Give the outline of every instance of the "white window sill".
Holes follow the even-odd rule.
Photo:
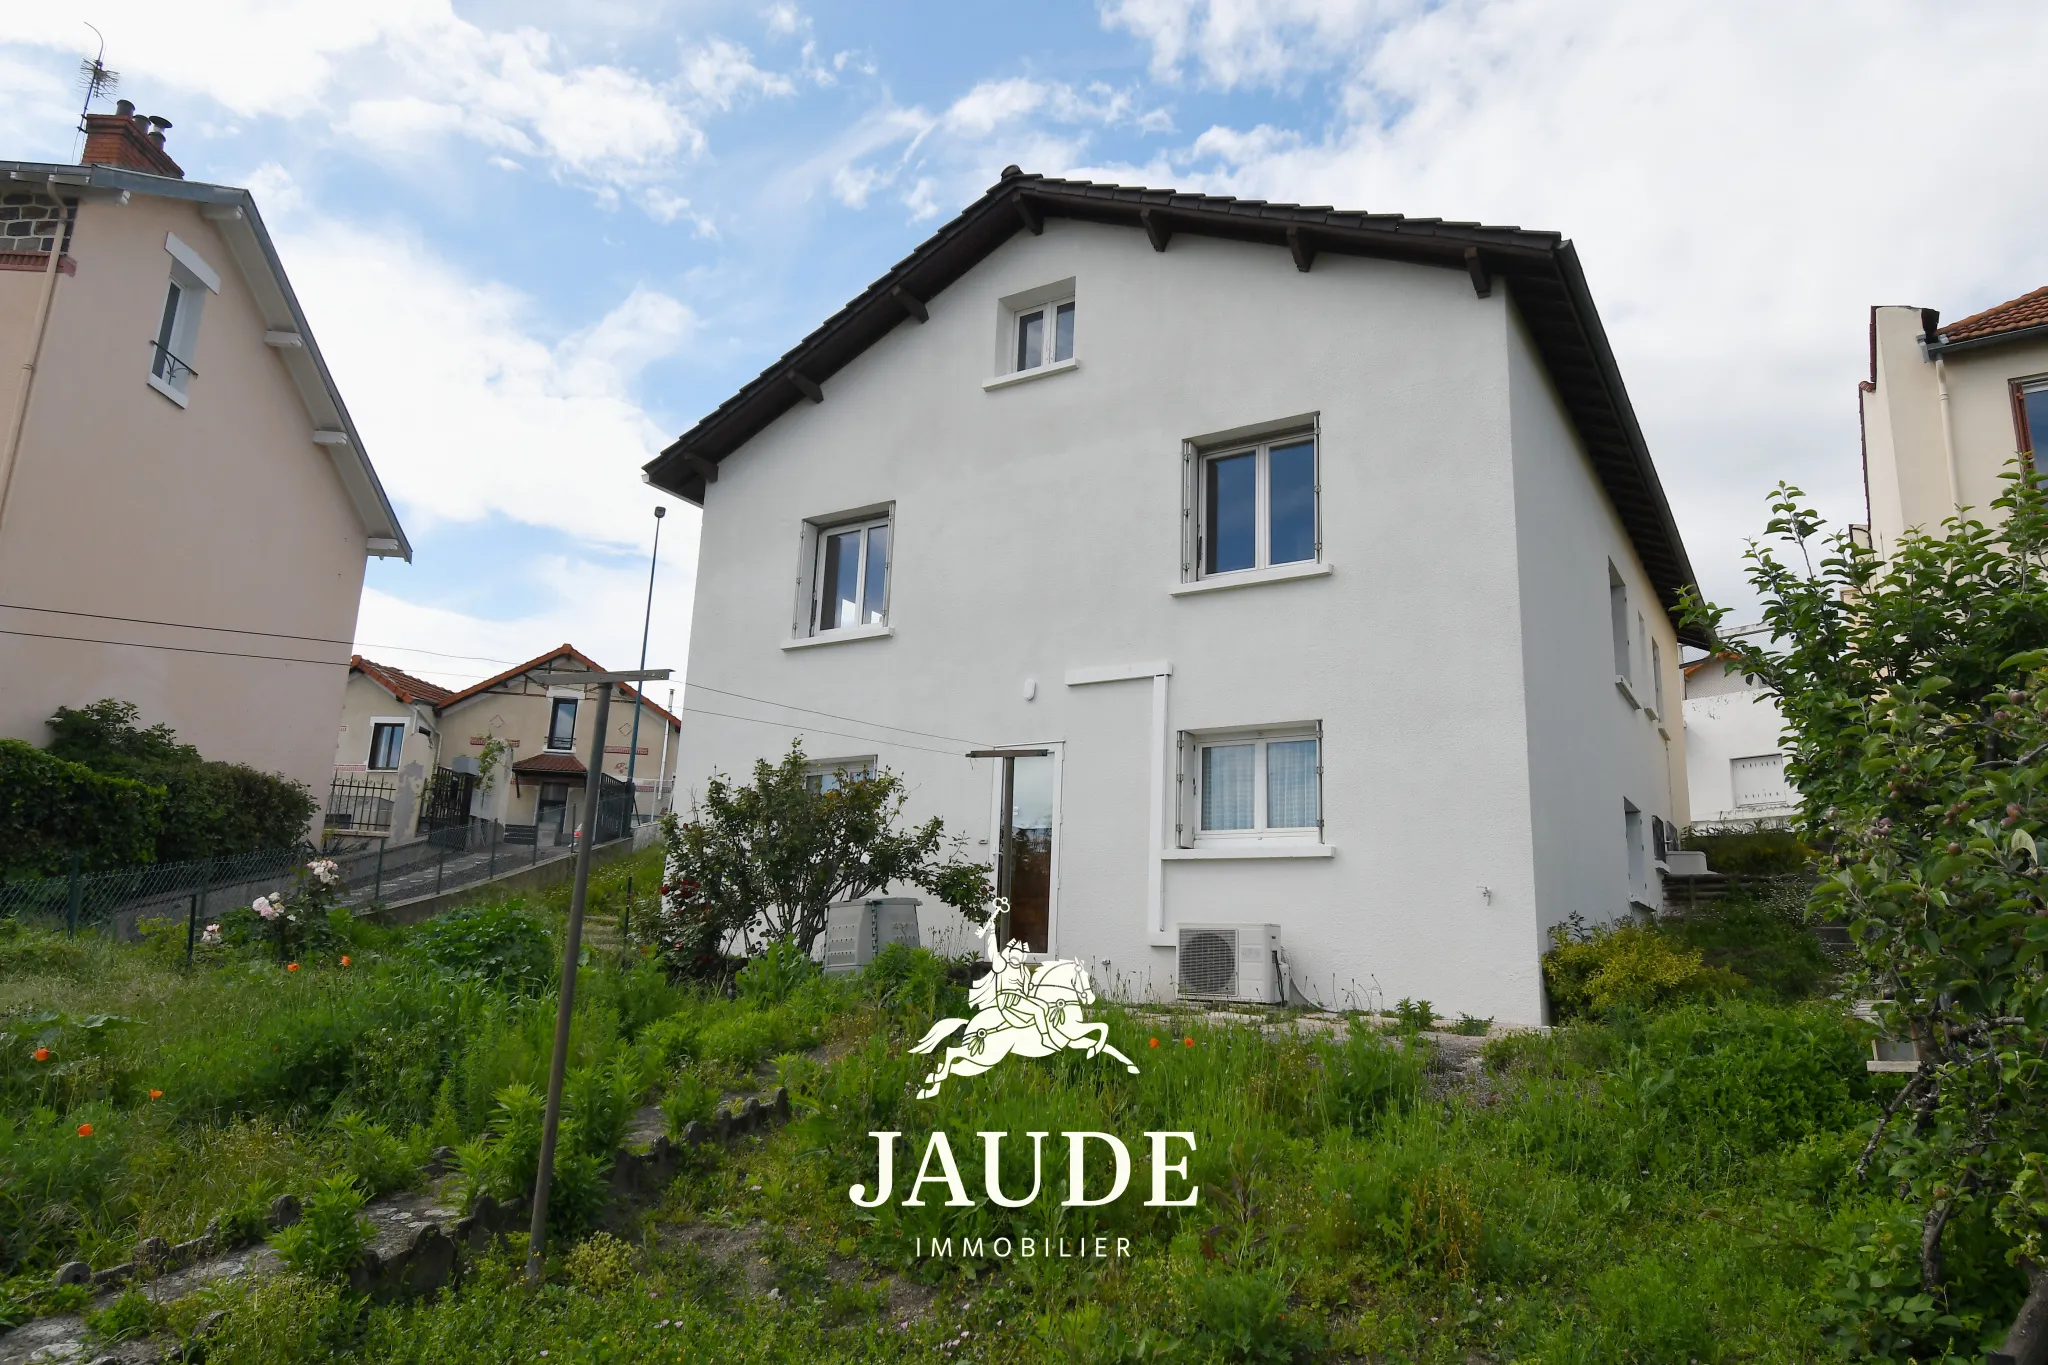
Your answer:
[[[779,647],[786,651],[892,636],[894,627],[886,624],[873,624],[845,628],[820,633],[809,637],[787,640]]]
[[[1325,562],[1308,561],[1259,569],[1239,570],[1177,585],[1170,590],[1170,595],[1183,596],[1272,583],[1327,576],[1332,573],[1332,566]]]
[[[1166,849],[1160,852],[1161,860],[1176,861],[1330,858],[1334,855],[1334,846],[1322,843],[1300,842],[1282,842],[1262,843],[1247,841],[1241,844]]]
[[[188,407],[188,398],[153,374],[148,374],[145,379],[148,386],[160,393],[182,409]]]
[[[1010,373],[985,381],[982,386],[985,391],[992,391],[1055,375],[1076,371],[1079,367],[1078,359],[1067,359],[1027,370]]]
[[[1630,681],[1624,676],[1617,674],[1614,678],[1614,682],[1617,689],[1630,706],[1635,709],[1644,709],[1634,693]]]

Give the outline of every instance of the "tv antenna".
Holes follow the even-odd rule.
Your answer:
[[[79,81],[84,93],[78,132],[85,132],[85,118],[94,100],[111,96],[118,88],[120,77],[119,73],[106,67],[103,60],[105,47],[104,35],[93,25],[86,21],[85,26],[92,30],[99,40],[98,52],[93,58],[81,60],[79,66]]]

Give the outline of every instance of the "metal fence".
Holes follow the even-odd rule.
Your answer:
[[[396,800],[395,782],[354,776],[338,776],[332,780],[325,818],[326,829],[330,831],[360,831],[372,834],[388,834],[391,828]]]
[[[73,871],[67,876],[0,882],[0,917],[39,922],[73,931],[92,927],[130,937],[141,920],[183,921],[191,932],[211,918],[273,892],[289,890],[305,863],[316,856],[333,859],[341,876],[338,903],[352,909],[399,904],[478,884],[508,873],[574,856],[574,837],[559,842],[535,837],[533,826],[510,826],[487,820],[472,820],[399,845],[379,839],[364,847],[319,853],[307,846],[183,863],[162,863],[104,872]],[[604,790],[593,826],[600,847],[632,837],[631,792]]]

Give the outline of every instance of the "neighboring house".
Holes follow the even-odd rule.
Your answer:
[[[1961,506],[1988,521],[1997,515],[1991,505],[2015,456],[2032,469],[2036,453],[2048,448],[2048,286],[1944,327],[1936,310],[1901,306],[1873,307],[1870,325],[1870,377],[1859,384],[1869,537],[1875,548],[1888,555],[1909,527],[1934,531]]]
[[[0,162],[0,734],[42,745],[54,709],[114,696],[137,704],[144,724],[166,723],[209,758],[249,764],[303,782],[326,801],[334,719],[342,704],[366,559],[411,553],[248,191],[186,180],[164,148],[163,119],[142,120],[124,100],[117,115],[89,115],[83,165]]]
[[[593,687],[544,683],[536,674],[603,670],[583,653],[566,644],[464,690],[450,691],[360,658],[356,659],[334,767],[335,803],[344,804],[344,793],[360,788],[369,818],[380,816],[381,788],[391,787],[389,837],[399,840],[476,820],[494,821],[522,840],[529,831],[547,848],[570,842],[581,823],[588,768],[595,741],[589,730],[596,695]],[[679,726],[673,714],[646,700],[640,713],[638,754],[631,771],[639,820],[645,821],[667,809],[663,770],[675,762]],[[606,789],[625,793],[634,726],[634,689],[621,683],[615,693],[603,752]]]
[[[404,841],[420,830],[421,798],[440,766],[441,740],[435,709],[455,695],[452,691],[358,656],[351,658],[326,807],[326,827],[330,836],[372,836]]]
[[[647,466],[648,481],[705,509],[688,673],[693,717],[677,773],[689,795],[802,737],[820,775],[882,763],[907,779],[913,817],[937,816],[996,867],[1015,935],[1037,952],[1093,959],[1106,990],[1157,996],[1204,986],[1179,934],[1192,925],[1275,925],[1298,994],[1331,1006],[1426,997],[1440,1009],[1532,1023],[1545,1011],[1540,961],[1549,928],[1573,914],[1604,921],[1660,900],[1656,854],[1686,815],[1678,647],[1671,611],[1693,574],[1572,246],[1558,235],[1046,179],[1011,169],[980,199]],[[925,941],[959,944],[958,924],[927,901]],[[1271,958],[1240,933],[1246,982]]]
[[[1685,666],[1684,728],[1690,812],[1693,827],[1744,825],[1782,826],[1798,810],[1799,794],[1787,781],[1782,739],[1783,721],[1775,696],[1731,666],[1724,655],[1713,654]]]

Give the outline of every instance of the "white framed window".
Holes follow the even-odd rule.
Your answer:
[[[1026,308],[1015,314],[1011,371],[1020,373],[1071,360],[1074,353],[1074,335],[1076,319],[1076,301],[1068,298]]]
[[[151,354],[147,383],[182,408],[188,404],[190,381],[197,376],[193,364],[205,294],[219,292],[220,277],[198,253],[173,234],[167,234],[166,249],[172,259],[164,299],[150,344]]]
[[[366,766],[370,771],[395,771],[399,765],[408,722],[404,717],[373,717],[371,724],[371,738]]]
[[[1731,759],[1731,783],[1734,805],[1738,808],[1766,808],[1794,804],[1796,798],[1785,774],[1785,760],[1782,753],[1768,754]]]
[[[546,742],[548,750],[565,751],[573,749],[579,698],[574,696],[551,696],[549,700],[549,721]]]
[[[1629,628],[1630,610],[1626,585],[1615,565],[1608,561],[1608,587],[1614,670],[1616,677],[1623,682],[1632,682],[1632,645]]]
[[[1320,841],[1322,826],[1321,725],[1301,724],[1250,729],[1188,733],[1182,738],[1183,786],[1187,798],[1181,821],[1183,845],[1196,847],[1246,841]]]
[[[814,794],[820,794],[838,789],[844,782],[862,780],[874,776],[878,759],[874,755],[812,760],[806,766],[805,786]]]
[[[1650,668],[1652,683],[1654,716],[1659,719],[1665,718],[1664,682],[1660,643],[1652,639],[1650,643]]]
[[[1646,884],[1647,874],[1643,815],[1637,806],[1624,799],[1624,834],[1626,842],[1628,883],[1632,898],[1639,898]]]
[[[1191,522],[1194,529],[1193,564],[1197,578],[1318,561],[1321,553],[1319,493],[1318,436],[1314,431],[1298,431],[1261,441],[1191,453]]]
[[[892,518],[887,512],[858,520],[816,524],[812,555],[808,634],[819,635],[861,627],[887,625]]]

